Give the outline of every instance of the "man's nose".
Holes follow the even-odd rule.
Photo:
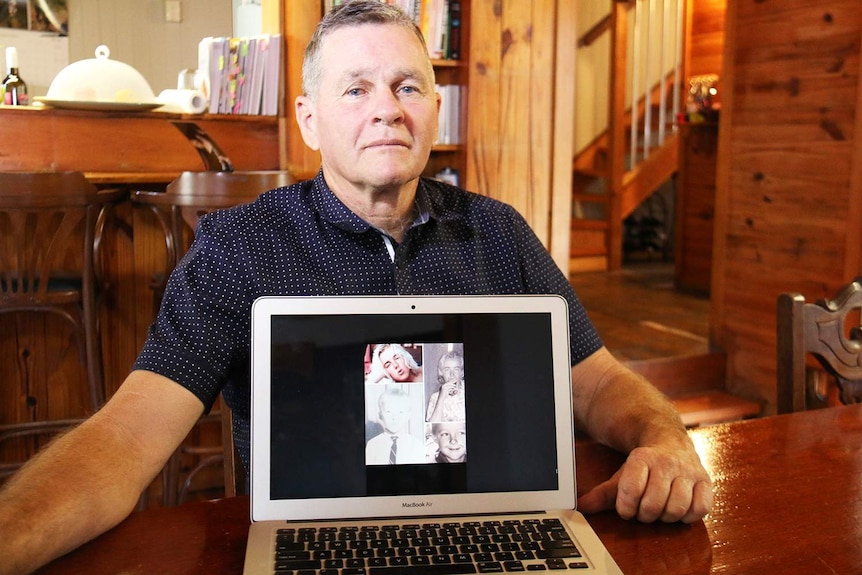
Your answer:
[[[381,123],[387,125],[391,125],[400,122],[403,118],[403,110],[401,104],[396,95],[390,89],[384,89],[375,91],[375,123]]]

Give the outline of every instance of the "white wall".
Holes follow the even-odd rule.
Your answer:
[[[55,75],[69,63],[69,47],[68,38],[57,36],[45,35],[41,32],[6,28],[0,28],[0,67],[4,76],[6,72],[5,47],[16,46],[19,57],[19,74],[27,84],[31,96],[37,96],[44,95]]]
[[[197,49],[200,39],[207,36],[231,36],[233,28],[232,0],[181,0],[182,23],[165,22],[164,0],[68,0],[69,16],[69,58],[71,62],[94,57],[94,49],[102,43],[111,49],[111,58],[133,66],[146,78],[156,95],[163,89],[176,88],[179,70],[197,67]]]

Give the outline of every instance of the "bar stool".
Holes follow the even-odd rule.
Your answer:
[[[98,190],[79,172],[34,173],[22,172],[0,172],[0,229],[4,230],[4,239],[0,248],[0,314],[21,313],[46,313],[61,317],[73,327],[82,363],[86,364],[89,404],[83,411],[97,411],[105,401],[105,394],[98,312],[99,303],[108,286],[101,274],[99,248],[109,207],[127,197],[125,190]],[[50,436],[78,422],[81,418],[50,421],[36,414],[37,408],[30,389],[28,370],[20,370],[25,379],[18,397],[27,399],[18,412],[30,411],[29,421],[0,426],[0,437],[4,442],[14,439],[25,442],[19,451],[31,455]],[[24,462],[4,463],[0,475],[8,475]]]
[[[150,285],[154,294],[154,309],[158,311],[169,275],[189,247],[195,229],[201,217],[209,212],[252,201],[264,191],[293,184],[295,180],[287,171],[250,171],[228,172],[207,171],[203,172],[184,172],[169,184],[165,192],[145,191],[133,191],[131,197],[134,203],[146,207],[153,213],[164,232],[165,244],[165,267],[153,277]],[[226,497],[243,491],[242,483],[245,476],[238,459],[234,457],[231,414],[229,409],[220,398],[210,413],[201,418],[189,436],[170,458],[163,471],[163,504],[167,506],[181,503],[195,491],[194,481],[206,468],[223,465]],[[215,430],[217,425],[221,428],[222,445],[199,445],[195,436],[200,435],[207,426]]]
[[[154,214],[164,233],[166,258],[164,269],[153,276],[150,286],[154,293],[154,308],[158,310],[168,277],[189,246],[199,219],[209,212],[253,201],[263,192],[294,183],[295,179],[286,171],[250,171],[228,172],[205,171],[201,172],[184,172],[168,184],[165,192],[142,190],[133,191],[131,198],[134,203],[145,206]]]

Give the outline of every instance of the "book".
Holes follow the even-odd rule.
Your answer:
[[[280,35],[262,35],[242,38],[208,37],[200,40],[198,55],[198,69],[201,73],[201,90],[208,99],[208,113],[216,114],[277,115],[282,73],[281,60],[282,44]]]
[[[282,48],[282,35],[271,35],[265,43],[265,66],[263,75],[262,96],[262,105],[261,114],[266,115],[277,115],[280,91],[280,72],[283,68],[281,64]]]
[[[450,59],[457,60],[461,58],[461,0],[449,0],[449,28],[447,53],[446,57]]]

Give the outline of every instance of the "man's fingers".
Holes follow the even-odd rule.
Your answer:
[[[675,522],[679,521],[684,517],[689,514],[692,506],[694,485],[692,481],[682,478],[678,478],[670,485],[670,492],[665,504],[664,509],[659,518],[663,522]]]
[[[617,496],[617,488],[620,472],[618,471],[612,478],[598,485],[578,499],[578,510],[586,514],[595,513],[614,508]]]
[[[684,523],[692,523],[700,520],[712,509],[714,493],[711,481],[700,481],[695,484],[691,505],[687,513],[680,519]]]
[[[672,465],[657,466],[652,459],[643,457],[643,453],[633,453],[611,479],[597,486],[579,499],[578,506],[582,512],[591,513],[614,508],[623,519],[636,518],[640,521],[648,523],[656,521],[691,523],[700,519],[711,510],[713,502],[713,490],[708,476],[701,478],[681,473]]]
[[[650,476],[649,466],[642,460],[630,458],[622,468],[620,476],[616,499],[616,509],[619,515],[626,520],[637,516],[641,520],[643,499]]]

